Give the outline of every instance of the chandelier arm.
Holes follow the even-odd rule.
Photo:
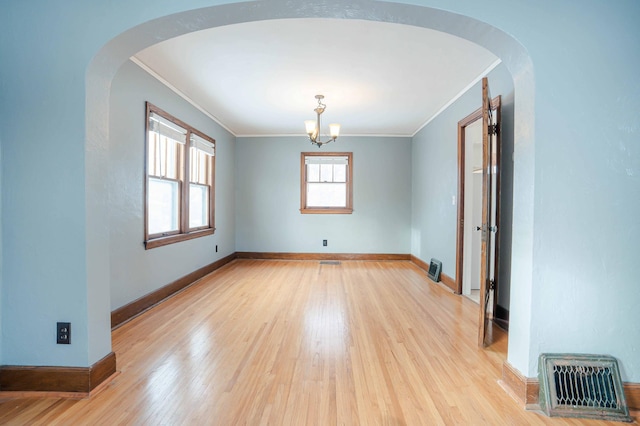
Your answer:
[[[337,136],[330,135],[330,139],[323,142],[321,139],[321,114],[326,110],[326,105],[320,101],[325,97],[322,95],[316,95],[316,99],[318,100],[318,104],[314,110],[317,116],[316,119],[316,124],[315,128],[313,132],[308,133],[309,138],[311,143],[315,145],[319,148],[323,145],[332,142],[336,140]]]

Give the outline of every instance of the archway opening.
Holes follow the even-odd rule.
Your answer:
[[[289,2],[253,2],[229,4],[182,12],[149,21],[128,30],[107,43],[94,58],[88,68],[86,79],[86,145],[85,149],[87,274],[89,287],[90,324],[92,319],[108,317],[109,303],[91,301],[109,300],[109,274],[103,273],[109,269],[109,229],[102,224],[109,223],[107,200],[100,189],[108,188],[109,112],[110,83],[121,65],[137,52],[158,42],[191,32],[235,23],[288,18],[327,18],[365,20],[396,23],[432,29],[466,39],[487,49],[501,59],[512,75],[516,97],[514,105],[514,194],[512,266],[512,298],[510,334],[517,334],[519,339],[509,339],[509,356],[511,364],[523,371],[527,371],[529,353],[530,303],[532,259],[534,162],[534,139],[533,135],[534,107],[534,86],[532,64],[526,50],[515,40],[495,27],[467,16],[426,7],[364,0],[346,7],[339,1],[329,0],[320,7],[294,5]],[[110,329],[89,330],[94,342],[89,349],[90,361],[94,362],[110,351]]]

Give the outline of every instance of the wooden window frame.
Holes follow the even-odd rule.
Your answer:
[[[144,241],[145,249],[150,249],[214,234],[215,230],[215,155],[208,160],[209,174],[209,226],[194,228],[189,228],[189,186],[191,182],[190,163],[190,141],[192,133],[215,145],[215,140],[201,132],[179,119],[150,103],[146,101],[145,128],[144,183]],[[180,217],[177,231],[149,235],[149,207],[148,190],[150,177],[148,167],[149,143],[149,118],[151,113],[157,114],[163,118],[172,122],[186,130],[186,140],[179,153],[178,178],[180,191],[179,192],[178,208]]]
[[[303,214],[352,214],[353,210],[353,152],[302,152],[300,159],[300,201],[301,199],[300,212]],[[348,161],[347,167],[346,198],[346,207],[307,207],[307,185],[306,166],[305,161],[306,157],[347,157]]]

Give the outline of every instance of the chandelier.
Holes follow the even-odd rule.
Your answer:
[[[316,120],[306,120],[305,125],[306,131],[312,144],[317,145],[319,148],[323,145],[336,140],[339,134],[340,128],[339,124],[329,124],[330,135],[330,139],[323,142],[320,140],[321,118],[321,114],[326,110],[326,105],[322,103],[324,96],[320,94],[315,96],[318,103],[314,110],[317,116]]]

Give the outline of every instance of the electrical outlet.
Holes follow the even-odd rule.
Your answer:
[[[324,245],[322,246],[327,246],[328,244],[328,240],[324,239],[326,240],[323,240],[322,244]]]
[[[57,325],[57,344],[70,344],[70,323],[68,322],[58,322]]]

